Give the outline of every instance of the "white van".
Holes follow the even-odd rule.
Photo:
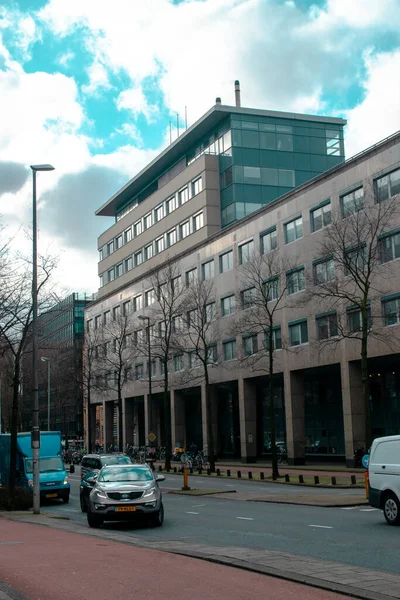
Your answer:
[[[374,507],[382,509],[386,520],[391,525],[396,525],[400,524],[400,435],[376,438],[371,447],[369,463],[369,504]]]

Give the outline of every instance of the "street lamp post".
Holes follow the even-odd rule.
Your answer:
[[[48,398],[47,407],[47,430],[50,431],[50,413],[51,391],[51,362],[50,358],[42,356],[40,361],[47,362],[47,373],[48,377],[47,388],[47,394]]]
[[[33,241],[32,254],[32,373],[33,384],[32,388],[33,404],[31,444],[33,452],[33,510],[34,514],[40,514],[40,472],[39,468],[40,446],[39,409],[38,373],[37,362],[38,340],[38,325],[37,270],[37,209],[36,186],[36,174],[40,171],[51,171],[55,168],[49,164],[40,164],[38,165],[31,165],[33,180],[32,213],[33,213],[32,226],[32,237]]]
[[[147,332],[148,354],[148,374],[149,380],[148,403],[148,417],[149,429],[153,428],[152,427],[152,370],[151,355],[150,332],[150,318],[143,315],[139,315],[139,320],[147,322]]]

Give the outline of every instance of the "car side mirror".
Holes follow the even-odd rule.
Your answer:
[[[156,477],[156,481],[159,482],[165,481],[165,476],[161,474],[158,474]]]
[[[89,485],[94,486],[96,482],[96,477],[90,477],[86,479],[86,481]]]

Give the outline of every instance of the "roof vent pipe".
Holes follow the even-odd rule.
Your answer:
[[[216,97],[215,103],[218,105],[221,105],[221,99],[220,97]]]
[[[236,80],[235,83],[235,101],[236,107],[240,107],[241,105],[240,87],[240,83],[239,80]]]

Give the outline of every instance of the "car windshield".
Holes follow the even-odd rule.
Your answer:
[[[117,482],[128,481],[132,482],[143,481],[151,481],[153,477],[151,470],[147,467],[131,467],[111,468],[109,469],[105,467],[102,470],[98,479],[98,481],[103,482]]]
[[[106,457],[102,459],[102,463],[104,466],[107,465],[129,464],[133,464],[129,457],[125,456],[109,456],[111,457]]]
[[[59,471],[64,471],[64,466],[62,461],[60,457],[52,457],[50,458],[44,458],[40,459],[39,464],[39,470],[41,473]],[[32,459],[25,459],[25,470],[27,474],[33,473],[33,463]]]

